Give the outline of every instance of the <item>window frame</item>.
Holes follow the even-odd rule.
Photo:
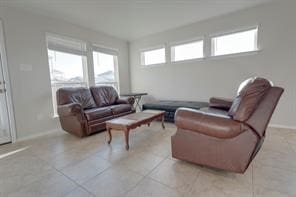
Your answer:
[[[210,34],[209,37],[209,46],[210,48],[209,53],[210,51],[209,58],[217,59],[215,58],[224,58],[249,55],[257,54],[261,50],[259,46],[259,35],[260,25],[253,25],[255,26],[250,26],[229,31],[226,31],[218,33]],[[225,36],[234,34],[238,33],[242,33],[247,31],[251,31],[252,30],[257,30],[255,36],[255,50],[242,52],[231,53],[229,54],[215,55],[215,41],[214,43],[215,38]]]
[[[167,59],[167,49],[166,45],[163,44],[163,45],[154,46],[154,47],[145,48],[140,50],[140,65],[145,68],[150,67],[158,66],[167,64],[168,60]],[[162,63],[158,63],[145,65],[145,58],[144,53],[149,51],[158,50],[160,49],[164,49],[164,60],[166,60]]]
[[[94,66],[95,68],[94,62],[94,58],[93,53],[95,52],[104,54],[113,56],[114,70],[114,74],[115,82],[109,83],[111,84],[115,84],[117,92],[120,93],[120,88],[119,67],[119,63],[118,59],[119,57],[119,53],[118,49],[113,48],[109,48],[104,46],[93,44],[91,46],[91,53],[92,65],[94,81],[94,85],[99,85],[95,80],[95,75]],[[102,84],[104,84],[103,82]],[[106,82],[105,84],[107,84]]]
[[[172,41],[169,45],[170,57],[170,61],[172,64],[185,63],[191,62],[200,61],[204,60],[206,57],[206,53],[205,48],[206,43],[205,36],[201,36],[203,37],[198,37],[181,41],[173,42]],[[202,42],[203,44],[203,56],[199,58],[195,58],[189,59],[184,60],[174,61],[175,55],[173,48],[174,47],[181,45],[192,44],[190,43],[201,42]]]
[[[50,33],[46,32],[45,35],[46,39],[45,40],[46,42],[47,58],[49,73],[49,78],[51,91],[52,107],[52,115],[53,119],[58,117],[57,110],[56,96],[56,92],[52,91],[55,89],[58,89],[62,87],[74,87],[78,85],[80,85],[83,87],[89,87],[89,81],[90,83],[89,76],[88,53],[88,43],[85,41],[78,39],[66,36],[53,33]],[[82,69],[83,81],[81,82],[67,82],[55,83],[51,80],[52,74],[50,68],[49,50],[50,51],[51,51],[63,53],[73,55],[80,56],[82,61]],[[66,44],[56,42],[55,40],[59,40],[67,42],[72,42],[77,44],[81,43],[81,50],[72,48],[70,46],[66,46]]]

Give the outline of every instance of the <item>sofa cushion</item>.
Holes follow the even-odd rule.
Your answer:
[[[57,104],[60,105],[68,104],[73,103],[79,103],[82,107],[84,109],[96,108],[96,105],[93,98],[91,93],[89,89],[87,88],[81,87],[77,87],[79,88],[61,88],[57,91],[56,96],[57,94]]]
[[[239,93],[234,100],[232,105],[228,113],[234,120],[242,121],[246,121],[251,115],[269,89],[272,87],[270,82],[268,80],[261,78],[253,78],[253,80],[248,82],[239,92]]]
[[[112,111],[113,115],[115,115],[131,111],[132,110],[132,106],[128,104],[118,104],[120,105],[116,105],[110,106],[110,107]]]
[[[89,109],[84,111],[86,117],[88,121],[90,121],[103,118],[110,116],[112,116],[112,112],[110,107],[101,107],[103,108],[99,108]]]
[[[93,86],[95,87],[91,87],[90,89],[95,101],[96,105],[99,107],[109,106],[115,104],[118,98],[119,98],[118,95],[117,91],[111,86]]]

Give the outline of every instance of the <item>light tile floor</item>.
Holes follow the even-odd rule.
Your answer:
[[[61,196],[74,197],[89,197],[93,196],[108,197],[119,197],[123,196],[134,197],[153,197],[186,197],[192,196],[197,197],[201,196],[212,197],[267,197],[296,196],[296,131],[268,128],[267,137],[261,150],[245,174],[238,174],[206,168],[171,158],[171,148],[170,137],[176,132],[175,125],[167,123],[164,131],[157,121],[149,127],[143,126],[131,132],[130,139],[130,151],[125,151],[123,132],[114,131],[112,144],[108,146],[106,132],[101,133],[81,139],[64,132],[56,133],[46,136],[16,143],[0,146],[0,197],[18,196],[23,197]]]

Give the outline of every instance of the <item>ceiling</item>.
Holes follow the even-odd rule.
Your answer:
[[[243,9],[273,0],[0,0],[0,5],[20,8],[32,12],[36,12],[48,16],[60,19],[88,28],[131,41],[147,35],[163,31],[202,20]]]

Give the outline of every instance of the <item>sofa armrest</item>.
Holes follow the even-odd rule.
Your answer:
[[[177,127],[182,129],[200,133],[206,135],[218,138],[231,138],[236,136],[245,131],[247,128],[243,123],[232,120],[229,116],[223,115],[219,115],[186,108],[179,108],[175,115],[175,123]]]
[[[69,103],[71,104],[59,105],[58,104],[57,110],[58,114],[60,117],[65,116],[74,116],[80,114],[82,114],[83,110],[81,104],[75,103]]]
[[[219,108],[223,109],[228,110],[231,108],[233,101],[233,99],[224,98],[218,97],[211,97],[209,101],[209,106],[213,108]]]
[[[117,99],[116,103],[119,104],[127,104],[134,105],[135,99],[132,97],[121,97]]]

